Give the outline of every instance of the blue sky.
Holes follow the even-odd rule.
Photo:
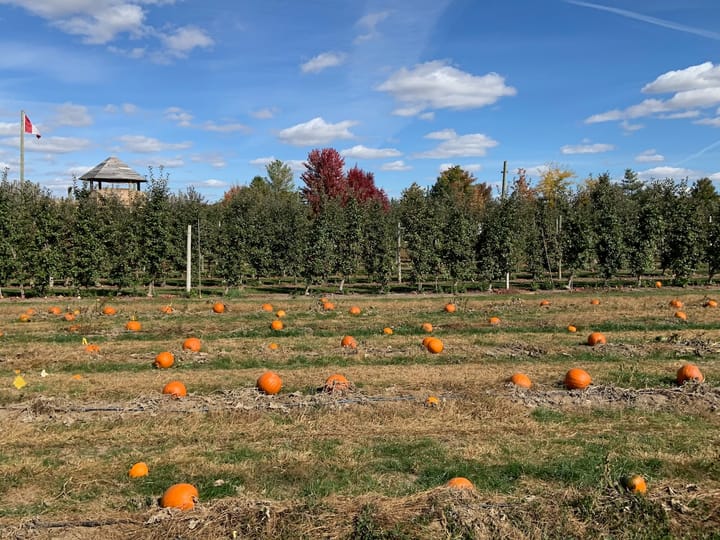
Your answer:
[[[273,157],[291,163],[298,184],[303,161],[312,148],[334,147],[344,155],[347,168],[356,165],[375,174],[376,184],[394,198],[413,182],[431,186],[443,168],[457,164],[473,172],[480,181],[498,184],[504,159],[512,175],[524,167],[534,181],[549,164],[573,170],[578,180],[605,172],[618,179],[630,167],[646,178],[710,178],[720,184],[720,43],[720,3],[715,0],[598,1],[552,0],[397,0],[393,1],[297,0],[0,0],[0,166],[8,166],[10,179],[19,177],[19,118],[23,108],[43,138],[25,137],[25,177],[63,195],[75,175],[79,175],[113,154],[145,175],[149,165],[166,167],[172,192],[195,186],[210,202],[218,199],[230,186],[247,184]]]

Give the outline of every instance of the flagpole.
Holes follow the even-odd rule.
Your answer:
[[[25,120],[25,114],[24,110],[21,110],[20,137],[20,182],[24,182],[24,142]]]

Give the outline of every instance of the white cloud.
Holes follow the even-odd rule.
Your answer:
[[[429,121],[434,119],[436,114],[432,111],[427,111],[429,112],[425,112],[418,115],[418,118],[422,120],[427,120]]]
[[[185,165],[183,158],[178,156],[179,157],[171,158],[158,157],[149,159],[138,165],[139,167],[146,166],[144,167],[151,166],[154,168],[179,168]]]
[[[720,181],[720,172],[716,172],[718,173],[714,173],[708,176],[709,179],[713,181]]]
[[[194,116],[189,113],[178,107],[170,107],[165,110],[165,118],[170,121],[177,123],[178,126],[185,127],[190,127]]]
[[[348,129],[358,123],[354,121],[342,121],[335,124],[326,123],[322,117],[316,117],[307,122],[303,123],[281,130],[278,135],[279,139],[285,143],[297,146],[309,146],[327,144],[337,139],[351,139],[355,137]]]
[[[123,112],[126,114],[134,114],[138,111],[138,107],[136,105],[129,103],[123,103],[121,107]]]
[[[447,139],[438,145],[435,149],[417,154],[417,157],[426,158],[437,158],[439,159],[457,157],[472,157],[485,156],[488,149],[498,145],[497,141],[483,134],[475,134],[459,135],[455,134],[455,136]]]
[[[445,129],[438,131],[432,132],[425,135],[424,138],[431,139],[441,140],[445,140],[452,139],[457,137],[457,133],[452,129]]]
[[[686,111],[660,115],[659,118],[668,119],[680,119],[695,118],[699,116],[700,112],[696,110],[690,110]]]
[[[249,163],[253,165],[261,166],[265,166],[272,162],[276,159],[273,155],[269,157],[262,157],[251,160]]]
[[[720,127],[720,116],[712,118],[705,118],[698,120],[694,122],[695,124],[704,125],[708,125],[714,127]]]
[[[212,121],[208,121],[203,124],[202,130],[203,129],[207,131],[223,133],[238,132],[249,132],[250,128],[244,124],[238,123],[233,123],[219,124]]]
[[[596,143],[592,144],[588,143],[589,144],[571,145],[566,145],[561,148],[561,153],[566,155],[583,154],[592,154],[608,152],[614,150],[615,146],[610,144]]]
[[[481,107],[493,104],[503,96],[512,96],[516,94],[516,89],[505,84],[505,79],[496,73],[479,76],[464,72],[442,61],[433,61],[422,64],[418,64],[411,69],[401,68],[376,89],[392,94],[403,106],[394,113],[408,116],[413,109],[418,114],[429,108],[438,109],[447,108],[461,110]]]
[[[410,170],[413,168],[402,160],[398,160],[382,164],[380,168],[384,171],[405,171]]]
[[[665,160],[664,156],[657,153],[655,149],[650,149],[642,152],[634,158],[636,162],[644,163],[655,162],[661,162]]]
[[[93,122],[92,118],[88,112],[87,106],[75,105],[70,103],[66,103],[56,107],[56,116],[53,123],[58,126],[64,126],[82,127],[91,125]]]
[[[626,135],[627,134],[628,134],[639,130],[644,128],[644,125],[640,124],[633,124],[628,121],[629,120],[624,120],[621,122],[621,126]]]
[[[195,154],[191,155],[190,159],[194,162],[199,163],[204,163],[209,165],[215,168],[224,168],[227,164],[224,158],[221,154],[217,153],[206,153],[202,154]]]
[[[677,179],[698,177],[700,176],[697,172],[690,169],[666,166],[660,166],[653,168],[638,172],[638,177],[644,180],[655,179],[661,179],[670,178]]]
[[[137,106],[133,104],[128,103],[124,103],[119,106],[112,104],[108,104],[103,108],[104,112],[111,114],[116,114],[121,111],[126,114],[134,114],[139,110]]]
[[[377,26],[383,21],[390,16],[391,12],[389,11],[384,11],[380,12],[375,12],[366,14],[357,21],[356,25],[360,28],[363,33],[357,36],[354,42],[357,44],[366,41],[373,39],[378,36]]]
[[[344,157],[362,159],[379,159],[399,156],[403,154],[395,148],[369,148],[362,145],[357,145],[350,148],[341,150],[340,154]]]
[[[20,124],[19,120],[15,123],[0,123],[0,136],[8,136],[12,135],[19,134]]]
[[[135,36],[141,35],[144,31],[143,27],[145,18],[145,12],[140,6],[126,3],[117,3],[113,5],[103,5],[101,1],[99,9],[78,11],[64,18],[56,19],[50,19],[53,24],[68,34],[82,36],[83,42],[90,44],[105,44],[113,40],[118,34],[125,33]]]
[[[265,108],[254,111],[250,114],[254,117],[258,119],[270,119],[274,117],[279,111],[276,107],[271,107],[269,108]]]
[[[25,137],[25,152],[32,152],[50,154],[59,154],[73,152],[86,149],[90,146],[90,141],[86,139],[66,137],[44,137],[38,140],[34,137]],[[0,145],[19,147],[19,135],[16,137],[5,138],[0,140]]]
[[[705,63],[688,67],[681,70],[672,70],[661,75],[652,82],[645,85],[642,89],[642,93],[672,93],[698,89],[701,88],[714,88],[720,86],[720,66],[714,66],[712,62],[705,62]]]
[[[221,180],[215,179],[209,179],[200,183],[200,185],[210,188],[223,188],[228,186],[229,184],[226,182]]]
[[[296,173],[300,173],[305,172],[306,169],[304,160],[282,160],[286,165],[290,166],[291,170]]]
[[[160,35],[160,38],[170,55],[179,58],[185,58],[194,48],[204,48],[211,47],[214,43],[213,39],[202,29],[192,26],[186,26],[175,29],[172,33]]]
[[[128,135],[119,137],[124,146],[123,150],[131,152],[148,153],[172,150],[178,150],[190,148],[192,146],[192,142],[170,143],[164,143],[155,138],[138,135]]]
[[[464,170],[470,172],[476,172],[482,169],[482,166],[479,164],[472,164],[462,165],[455,163],[442,163],[439,167],[439,172],[441,173],[453,167],[458,166]]]
[[[341,65],[345,60],[346,56],[344,53],[326,52],[314,57],[300,66],[303,73],[317,73],[325,69]]]

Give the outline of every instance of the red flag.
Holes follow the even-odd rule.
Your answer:
[[[26,134],[27,133],[35,135],[38,139],[41,138],[41,135],[37,129],[32,123],[26,114],[24,120],[25,122],[24,130]]]

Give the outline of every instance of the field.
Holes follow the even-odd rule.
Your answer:
[[[0,301],[0,538],[351,538],[355,539],[542,538],[717,538],[720,520],[720,309],[703,305],[718,289],[656,289],[461,295],[328,296],[336,309],[325,310],[317,297],[251,294],[226,298],[58,298]],[[159,508],[158,499],[169,485],[189,481],[199,489],[199,503],[190,511]],[[589,371],[594,383],[587,389],[569,391],[562,386],[566,371],[576,366]],[[284,386],[277,396],[257,392],[256,379],[268,369],[280,374]],[[674,374],[685,363],[697,364],[706,382],[677,386]],[[645,496],[626,492],[621,477],[642,474],[648,485]],[[425,321],[445,346],[440,354],[430,354],[422,345]],[[352,381],[348,391],[323,392],[324,379],[337,372]],[[176,379],[185,383],[189,396],[177,399],[160,393],[166,382]],[[534,383],[528,391],[507,383],[513,372],[525,372]],[[458,475],[472,480],[475,490],[448,489],[444,483]],[[152,366],[160,351],[174,352],[175,364],[166,370]],[[138,460],[148,463],[149,475],[134,479],[127,472]],[[202,339],[201,352],[182,351],[182,342],[191,335]],[[591,347],[585,341],[592,330],[604,333],[608,344]],[[269,327],[279,309],[286,311],[283,331]],[[675,297],[684,303],[685,322],[668,303]],[[53,306],[75,314],[73,322],[47,311]],[[358,348],[340,347],[344,335],[355,336]],[[143,325],[139,332],[125,330],[133,317]],[[214,302],[225,302],[225,313],[213,313]],[[18,318],[29,309],[36,310],[27,323]],[[101,313],[106,304],[117,309],[115,316]],[[438,406],[425,406],[430,395],[438,397]],[[449,301],[457,305],[454,314],[443,311]],[[100,350],[87,351],[82,338]],[[169,303],[173,313],[160,312]],[[272,312],[260,308],[269,301]]]

